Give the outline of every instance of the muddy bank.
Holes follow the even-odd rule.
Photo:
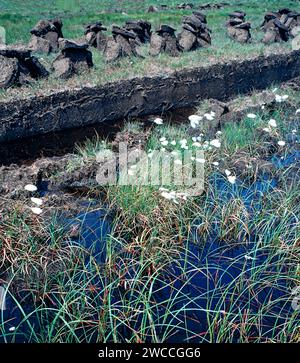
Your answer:
[[[72,128],[80,127],[94,124],[109,123],[128,117],[140,117],[152,114],[159,114],[165,111],[196,106],[202,100],[209,98],[225,101],[238,94],[245,94],[255,89],[263,89],[277,82],[283,82],[300,75],[300,51],[294,51],[286,54],[271,55],[266,57],[260,56],[254,59],[214,65],[210,67],[202,67],[175,72],[171,75],[139,78],[124,81],[116,82],[101,86],[54,93],[48,96],[37,97],[0,103],[0,142],[5,142]]]

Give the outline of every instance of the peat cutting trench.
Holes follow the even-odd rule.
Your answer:
[[[254,90],[262,90],[276,83],[284,82],[300,76],[300,50],[280,54],[273,54],[266,56],[259,56],[251,59],[224,63],[219,63],[206,67],[187,69],[162,76],[145,77],[119,81],[99,86],[56,92],[46,96],[34,96],[26,98],[0,102],[0,145],[1,159],[7,159],[6,152],[10,150],[17,154],[16,148],[23,154],[22,145],[29,144],[39,150],[41,139],[44,145],[51,144],[56,140],[59,148],[63,149],[64,144],[83,135],[88,136],[93,133],[95,129],[100,133],[108,133],[110,129],[116,125],[121,124],[121,120],[133,117],[144,117],[150,115],[160,115],[168,111],[195,107],[203,100],[212,98],[221,101],[226,101],[240,94],[247,94]]]

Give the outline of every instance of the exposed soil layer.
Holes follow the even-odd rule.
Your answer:
[[[202,100],[210,98],[225,101],[238,94],[245,94],[255,89],[263,89],[275,83],[287,81],[300,75],[300,50],[284,54],[274,54],[266,57],[262,56],[249,60],[237,61],[175,72],[171,75],[139,78],[111,83],[101,86],[59,92],[43,97],[37,97],[0,103],[0,142],[6,142],[62,130],[85,126],[93,124],[109,123],[129,117],[140,117],[152,114],[159,114],[165,111],[196,106]]]

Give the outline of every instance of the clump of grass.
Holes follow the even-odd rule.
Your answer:
[[[96,135],[96,137],[92,139],[87,139],[85,143],[76,146],[76,151],[77,155],[83,159],[84,161],[95,160],[96,160],[97,156],[99,157],[102,153],[104,153],[108,150],[110,150],[110,143],[106,140],[103,139],[98,136],[100,135]]]

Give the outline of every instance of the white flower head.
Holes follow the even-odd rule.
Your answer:
[[[284,146],[286,145],[285,141],[281,140],[279,142],[278,140],[278,145],[283,147]]]
[[[230,175],[227,177],[228,181],[232,184],[235,184],[236,180],[236,176]]]
[[[219,139],[215,139],[210,141],[210,145],[216,147],[216,148],[220,148],[221,147],[221,143]]]
[[[212,165],[217,166],[219,166],[219,162],[215,161],[216,162],[212,162]]]
[[[279,103],[283,102],[287,100],[289,96],[287,95],[281,95],[283,96],[276,94],[275,97],[275,101]]]
[[[38,198],[36,198],[32,197],[31,199],[32,203],[36,204],[37,206],[41,206],[43,203],[42,199]]]
[[[29,184],[27,186],[26,184],[24,188],[26,191],[33,192],[37,191],[37,187],[35,185]]]
[[[192,145],[195,147],[201,147],[201,143],[197,142],[194,142]]]
[[[251,119],[255,119],[257,116],[257,115],[253,113],[249,113],[248,115],[247,113],[247,117]]]
[[[275,128],[277,127],[277,124],[275,119],[270,119],[270,121],[268,123],[269,126]]]
[[[192,128],[196,128],[199,125],[200,121],[204,118],[198,115],[190,115],[192,116],[188,116],[190,117],[188,118],[190,122]]]
[[[31,209],[32,213],[37,214],[35,215],[40,215],[43,211],[41,208],[37,207],[32,207]]]
[[[246,255],[244,256],[245,260],[255,260],[255,258],[248,255]]]
[[[161,144],[164,146],[167,146],[168,145],[168,141],[166,140],[162,141],[161,140]]]
[[[152,121],[157,125],[162,125],[163,124],[163,120],[160,118],[156,118]]]
[[[214,120],[214,114],[210,113],[206,113],[205,115],[204,113],[204,117],[208,120],[210,121]]]
[[[231,170],[230,172],[227,168],[225,171],[226,176],[230,176],[231,174]]]

